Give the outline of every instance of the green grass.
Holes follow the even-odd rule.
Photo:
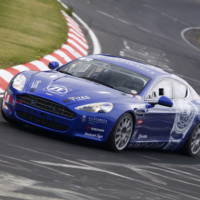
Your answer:
[[[60,47],[63,42],[66,41],[67,30],[66,26],[66,22],[60,11],[62,9],[56,0],[0,0],[0,64],[0,68],[10,67],[14,65],[21,64],[37,59],[47,54]]]

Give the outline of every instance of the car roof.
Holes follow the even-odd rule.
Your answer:
[[[99,54],[97,55],[90,55],[89,57],[94,59],[106,62],[112,64],[117,65],[130,70],[141,74],[151,79],[154,79],[158,77],[159,76],[165,76],[170,74],[162,69],[151,65],[138,62],[128,59],[121,57],[107,55]]]

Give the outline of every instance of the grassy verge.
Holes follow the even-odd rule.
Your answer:
[[[47,54],[60,47],[62,43],[66,40],[67,30],[66,26],[66,22],[61,13],[60,14],[61,7],[56,0],[0,0],[0,47],[0,68],[11,67],[9,66],[20,64],[37,59]]]

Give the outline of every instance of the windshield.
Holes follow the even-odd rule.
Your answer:
[[[140,93],[148,81],[150,79],[146,77],[133,71],[111,64],[96,60],[93,59],[83,58],[70,63],[65,65],[58,69],[58,71],[74,76],[81,78],[83,78],[112,88],[126,93]]]

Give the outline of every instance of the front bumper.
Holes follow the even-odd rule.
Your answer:
[[[28,124],[50,131],[57,133],[65,134],[69,136],[73,136],[78,137],[89,139],[102,142],[106,141],[114,125],[114,122],[108,118],[102,117],[102,114],[98,114],[88,113],[87,115],[80,113],[79,114],[77,110],[75,117],[69,118],[56,114],[45,111],[29,105],[24,104],[16,99],[17,92],[10,89],[9,88],[5,94],[3,101],[2,108],[5,115],[9,118]]]

